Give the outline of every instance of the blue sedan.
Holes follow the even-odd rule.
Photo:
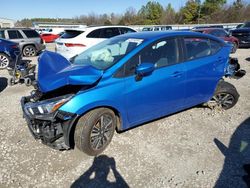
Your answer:
[[[70,62],[58,54],[46,51],[40,56],[39,61],[38,79],[31,96],[23,97],[21,101],[23,111],[32,135],[37,139],[41,139],[43,143],[57,149],[67,149],[76,147],[89,155],[98,155],[107,147],[111,140],[115,130],[122,131],[144,123],[191,107],[200,104],[207,103],[211,106],[218,106],[224,109],[229,109],[235,105],[240,96],[233,85],[223,81],[223,77],[232,75],[236,71],[234,68],[238,61],[231,61],[229,57],[231,47],[223,41],[210,35],[190,32],[146,32],[144,33],[135,33],[118,36],[105,41],[72,58]]]
[[[14,67],[14,63],[19,56],[20,55],[20,51],[19,47],[17,43],[6,40],[0,38],[0,69],[4,69],[8,67]]]

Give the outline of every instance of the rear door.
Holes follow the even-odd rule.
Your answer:
[[[187,73],[186,88],[186,98],[185,102],[187,106],[191,106],[199,104],[207,101],[211,98],[213,94],[217,84],[224,74],[225,65],[228,59],[230,49],[223,48],[224,43],[207,38],[195,37],[187,37],[183,38],[183,42],[184,48],[186,52],[186,60],[185,65]]]

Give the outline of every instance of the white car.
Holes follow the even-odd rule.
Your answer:
[[[60,54],[64,56],[65,58],[69,59],[81,53],[92,46],[108,38],[110,38],[119,35],[132,32],[136,32],[137,31],[129,27],[123,26],[96,26],[94,27],[78,28],[70,29],[66,29],[64,33],[61,37],[56,40],[56,47],[55,51]]]

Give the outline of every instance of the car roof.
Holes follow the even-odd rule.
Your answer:
[[[90,26],[82,28],[69,28],[64,30],[80,31],[83,31],[92,30],[106,28],[114,28],[112,27],[119,28],[129,28],[134,30],[136,30],[132,28],[132,27],[120,25],[112,25],[108,26]]]
[[[128,37],[141,39],[145,40],[158,39],[166,37],[184,36],[191,37],[202,37],[211,38],[218,41],[222,41],[222,40],[218,38],[211,35],[204,34],[196,32],[188,31],[152,31],[154,32],[148,31],[150,32],[140,32],[130,33],[122,35],[120,35],[121,37],[124,36]]]
[[[218,30],[226,30],[222,28],[200,28],[198,29],[193,29],[193,31],[205,31]]]

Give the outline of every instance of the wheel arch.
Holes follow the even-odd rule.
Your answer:
[[[116,131],[116,132],[120,132],[122,129],[122,122],[123,120],[121,112],[116,108],[112,106],[105,105],[101,106],[96,106],[92,108],[89,109],[83,113],[77,116],[74,120],[75,121],[71,123],[69,129],[68,127],[68,131],[64,132],[65,136],[65,141],[71,149],[75,147],[74,136],[75,129],[78,122],[80,118],[89,112],[93,110],[101,108],[105,108],[109,109],[113,111],[116,117],[117,122]]]

